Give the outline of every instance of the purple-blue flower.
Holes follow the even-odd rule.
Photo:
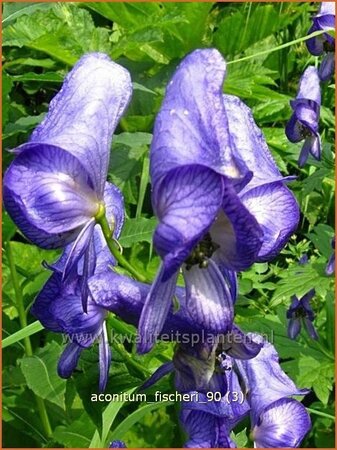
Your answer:
[[[334,72],[335,66],[335,40],[333,36],[328,33],[329,30],[335,30],[335,2],[322,2],[319,11],[312,19],[313,23],[308,33],[309,34],[318,31],[328,31],[321,35],[311,38],[306,41],[307,48],[312,55],[319,56],[324,54],[324,57],[319,68],[319,76],[322,82],[330,79]]]
[[[299,89],[296,98],[290,102],[293,112],[292,116],[286,126],[285,132],[289,141],[296,143],[305,140],[300,154],[298,163],[300,167],[304,166],[310,154],[319,161],[321,154],[321,142],[319,132],[319,122],[321,99],[321,94],[318,73],[316,67],[310,66],[305,70],[300,80]]]
[[[159,222],[154,235],[154,246],[163,261],[144,307],[139,326],[141,342],[138,348],[139,352],[146,352],[152,347],[154,338],[162,328],[174,291],[178,274],[181,269],[185,280],[187,306],[191,316],[196,323],[201,323],[206,330],[216,333],[229,332],[233,319],[233,303],[230,290],[234,271],[244,270],[257,261],[266,261],[276,256],[297,226],[299,211],[295,198],[284,184],[284,179],[274,163],[263,136],[253,119],[251,112],[239,99],[222,93],[222,87],[226,71],[225,61],[216,49],[195,50],[186,57],[177,69],[168,86],[162,106],[156,120],[150,158],[150,166],[153,190],[152,203]]]
[[[95,217],[104,211],[104,199],[112,136],[120,118],[128,105],[132,91],[132,85],[128,71],[110,60],[106,54],[92,53],[82,57],[67,76],[60,91],[50,103],[49,110],[45,118],[32,134],[28,143],[22,145],[13,151],[17,155],[4,176],[4,204],[13,220],[27,238],[37,245],[44,248],[61,248],[73,243],[64,267],[64,280],[70,274],[83,255],[87,254],[95,225]],[[111,228],[118,218],[111,217]]]
[[[328,263],[325,270],[327,275],[330,275],[334,273],[335,271],[335,235],[331,241],[331,246],[333,250],[333,251],[328,261]]]
[[[110,442],[109,448],[127,448],[126,444],[123,441],[117,440]]]
[[[310,304],[311,300],[315,294],[315,290],[312,289],[300,299],[295,296],[292,297],[292,302],[287,312],[287,319],[289,319],[288,326],[288,334],[289,338],[294,339],[298,336],[301,330],[302,325],[303,325],[312,339],[318,339],[318,336],[313,324],[315,316]]]
[[[71,244],[66,247],[60,259],[50,267],[54,272],[38,295],[31,309],[31,313],[50,331],[63,333],[69,342],[62,353],[58,365],[58,373],[63,378],[69,378],[77,365],[80,356],[83,350],[93,345],[95,341],[99,340],[99,367],[100,371],[99,390],[104,391],[108,378],[108,374],[111,360],[111,353],[106,330],[105,319],[108,311],[101,306],[95,303],[88,289],[87,280],[96,275],[112,272],[110,268],[115,262],[108,249],[100,227],[96,225],[93,232],[93,237],[89,244],[87,261],[82,260],[74,269],[67,283],[63,283],[63,276],[64,266],[72,251]],[[115,220],[115,234],[117,239],[121,230],[124,216],[124,206],[121,194],[114,185],[106,182],[104,196],[108,222]],[[83,297],[87,305],[86,313],[82,308]]]

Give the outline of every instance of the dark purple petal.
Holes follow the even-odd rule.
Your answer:
[[[242,203],[232,187],[227,184],[224,188],[223,202],[222,203],[223,211],[219,212],[216,220],[210,229],[210,234],[213,241],[221,247],[214,253],[213,259],[217,262],[219,266],[225,266],[228,270],[241,271],[246,269],[255,262],[262,244],[263,234],[262,230],[255,218]]]
[[[304,295],[301,299],[302,306],[303,306],[307,313],[311,314],[312,313],[312,309],[310,305],[310,302],[315,295],[315,289],[311,289],[309,292]]]
[[[302,134],[302,139],[306,138],[309,135],[316,135],[318,132],[319,108],[318,104],[312,100],[296,99],[297,100],[291,101],[291,105],[295,112],[297,120],[299,121],[302,126],[303,133]]]
[[[90,176],[95,190],[100,198],[102,197],[107,174],[110,152],[111,139],[117,125],[129,102],[132,92],[132,85],[128,71],[121,66],[111,61],[107,55],[100,53],[89,53],[81,58],[68,75],[65,80],[61,90],[50,103],[49,111],[42,123],[36,128],[31,137],[30,142],[53,144],[69,152],[81,162]]]
[[[291,117],[289,121],[287,123],[285,129],[285,133],[289,141],[295,143],[302,141],[304,139],[303,132],[303,127],[296,117],[298,116],[294,113]]]
[[[275,182],[252,189],[245,193],[241,198],[242,202],[248,210],[255,218],[263,231],[263,244],[258,254],[257,261],[267,261],[275,257],[281,250],[297,228],[300,216],[299,206],[292,192],[281,182]]]
[[[270,152],[263,134],[255,122],[250,108],[243,103],[239,98],[231,95],[223,95],[224,106],[228,117],[228,122],[231,139],[232,150],[244,160],[249,170],[253,172],[253,177],[243,189],[243,192],[254,187],[273,181],[279,180],[283,178]]]
[[[192,249],[206,232],[214,220],[221,205],[222,193],[222,178],[214,171],[205,167],[195,165],[178,168],[168,173],[153,197],[153,203],[160,222],[156,229],[154,236],[154,246],[164,261],[165,270],[164,279],[170,277],[179,267],[188,256]]]
[[[295,400],[291,399],[283,398],[269,405],[260,415],[259,422],[253,429],[252,434],[255,442],[255,446],[259,448],[294,448],[298,447],[306,434],[307,434],[311,427],[310,417],[303,405]]]
[[[301,330],[301,323],[300,318],[290,318],[289,320],[287,334],[288,332],[288,337],[291,339],[296,339],[299,334]]]
[[[52,331],[66,333],[76,342],[83,347],[87,347],[91,345],[96,338],[100,335],[102,324],[106,315],[106,312],[89,299],[87,314],[83,312],[81,298],[81,292],[78,279],[69,286],[65,286],[62,282],[60,273],[55,272],[49,279],[38,295],[31,309],[32,314],[48,329]]]
[[[319,337],[315,328],[311,320],[307,317],[306,316],[303,320],[304,324],[308,334],[312,339],[317,340],[318,340]]]
[[[159,337],[171,306],[173,297],[175,290],[178,273],[174,274],[166,281],[162,281],[163,274],[165,270],[162,264],[154,281],[147,297],[139,320],[138,329],[139,341],[137,347],[138,353],[145,353],[151,350],[156,341]]]
[[[233,330],[226,335],[224,341],[223,350],[230,356],[237,359],[250,359],[256,357],[259,352],[264,344],[255,342],[254,341],[251,335],[243,333],[238,327],[234,325]]]
[[[278,355],[273,345],[263,340],[261,336],[252,333],[253,341],[264,344],[258,355],[255,358],[244,361],[241,363],[245,370],[247,378],[249,381],[249,399],[252,409],[253,423],[257,424],[260,413],[270,404],[284,397],[295,395],[305,395],[309,391],[298,389],[294,383],[283,371],[279,363]]]
[[[335,2],[322,2],[318,13],[314,18],[314,20],[322,30],[329,29],[335,29]]]
[[[318,135],[316,136],[311,136],[307,137],[305,141],[301,150],[298,163],[299,167],[303,167],[305,164],[309,156],[309,154],[311,154],[318,160],[320,160],[321,156],[321,143],[320,136]]]
[[[4,202],[7,210],[16,224],[33,243],[46,248],[53,248],[63,246],[72,239],[75,233],[97,213],[99,205],[96,194],[89,186],[88,176],[79,161],[70,154],[57,147],[46,145],[35,145],[27,144],[26,148],[13,162],[4,176]]]
[[[329,275],[333,274],[335,271],[335,251],[330,257],[328,261],[328,263],[325,270],[326,274]]]
[[[57,369],[58,375],[62,378],[69,378],[72,374],[76,367],[81,353],[83,349],[75,343],[69,343],[65,348],[59,360]]]
[[[141,387],[142,390],[146,389],[153,385],[154,384],[163,377],[174,370],[174,366],[172,361],[165,363],[159,367]]]
[[[109,370],[111,362],[111,350],[109,344],[106,326],[105,322],[102,327],[102,333],[100,338],[99,347],[99,374],[100,372],[99,381],[99,391],[104,393],[108,380]]]
[[[308,50],[311,54],[315,56],[320,56],[324,51],[324,47],[325,37],[322,33],[322,35],[316,36],[306,40],[306,45]],[[320,28],[317,23],[314,23],[308,31],[308,35],[309,35],[317,31],[320,31]]]
[[[232,179],[235,184],[246,184],[251,176],[240,156],[236,154],[232,148],[228,131],[228,122],[222,99],[222,87],[226,70],[226,64],[220,53],[214,49],[202,49],[190,53],[180,64],[167,88],[164,100],[160,111],[156,119],[151,150],[151,177],[155,192],[159,182],[170,170],[183,166],[199,164],[209,168],[220,174]]]
[[[334,52],[329,52],[322,60],[322,61],[319,68],[319,77],[322,82],[325,82],[329,80],[333,76],[335,69],[335,56]]]
[[[194,323],[199,324],[208,332],[220,333],[225,332],[231,329],[234,316],[233,300],[228,286],[216,263],[209,259],[207,268],[199,268],[198,265],[194,265],[188,271],[183,265],[183,275],[185,280],[186,290],[186,307],[189,315]]]

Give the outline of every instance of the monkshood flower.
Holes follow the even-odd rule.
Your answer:
[[[308,390],[299,390],[280,367],[277,353],[272,345],[263,340],[261,336],[254,334],[253,337],[256,343],[263,344],[261,350],[255,357],[245,360],[239,360],[226,356],[224,360],[229,389],[230,401],[225,396],[219,401],[209,401],[206,395],[198,395],[198,401],[184,402],[181,420],[189,436],[189,440],[186,447],[207,448],[205,447],[217,448],[222,447],[231,448],[236,446],[229,435],[231,429],[238,423],[250,412],[251,422],[251,437],[254,442],[254,446],[260,448],[298,447],[311,426],[309,416],[304,406],[289,396],[306,394]],[[243,401],[238,399],[243,395]]]
[[[111,361],[111,353],[108,341],[105,321],[107,310],[96,304],[93,300],[87,288],[87,278],[110,271],[109,266],[113,266],[115,262],[106,245],[101,229],[96,225],[92,239],[89,244],[88,261],[84,261],[76,267],[76,271],[67,283],[63,283],[62,277],[64,266],[72,250],[71,245],[67,246],[62,256],[55,264],[50,267],[54,272],[38,295],[31,309],[31,313],[42,323],[45,328],[51,331],[64,334],[68,341],[58,363],[58,374],[63,378],[69,378],[77,366],[79,358],[83,350],[93,345],[95,341],[99,341],[99,390],[104,391],[108,378],[108,374]],[[110,183],[106,183],[104,197],[108,221],[115,220],[115,229],[117,239],[122,227],[124,215],[124,208],[122,196],[118,189]],[[84,295],[87,306],[86,312],[83,311],[82,303]]]
[[[109,448],[127,448],[126,444],[123,441],[117,440],[110,442]]]
[[[321,98],[321,94],[318,73],[316,67],[310,66],[305,70],[300,80],[299,89],[296,98],[290,102],[293,112],[292,116],[286,126],[285,133],[290,142],[296,143],[305,140],[300,154],[298,163],[300,167],[304,166],[310,154],[316,159],[319,160],[321,156],[321,142],[318,128],[320,112]]]
[[[131,97],[132,85],[128,71],[110,60],[106,54],[92,53],[82,57],[67,76],[60,91],[52,100],[46,117],[31,135],[29,142],[18,147],[14,151],[17,155],[4,176],[4,204],[12,219],[28,239],[38,246],[45,248],[61,248],[72,242],[72,247],[64,268],[64,280],[70,274],[83,255],[87,253],[95,225],[95,218],[104,213],[104,192],[107,175],[112,135]],[[111,229],[116,219],[112,216]]]
[[[306,41],[307,48],[311,54],[317,56],[324,55],[324,57],[319,68],[319,74],[321,81],[326,81],[330,79],[334,72],[335,66],[335,38],[327,32],[335,29],[335,2],[322,2],[318,13],[312,18],[313,24],[308,32],[310,34],[316,31],[326,30],[327,33],[311,38]]]
[[[226,71],[226,64],[219,52],[213,49],[195,51],[186,57],[177,69],[167,88],[161,109],[156,119],[150,157],[150,168],[153,188],[152,203],[159,222],[154,235],[154,246],[163,261],[144,307],[139,326],[141,342],[137,350],[142,353],[149,351],[162,327],[171,302],[180,268],[185,279],[187,303],[190,314],[196,323],[202,323],[206,330],[216,333],[224,333],[230,330],[233,319],[233,304],[230,287],[234,272],[246,269],[255,261],[266,261],[276,256],[298,224],[299,210],[293,195],[284,185],[284,179],[274,163],[262,134],[256,125],[249,109],[237,97],[222,95],[222,87]]]
[[[331,244],[333,251],[332,255],[330,257],[327,265],[325,270],[327,275],[330,275],[334,273],[335,271],[335,237],[332,238]]]
[[[315,316],[310,304],[311,300],[315,294],[315,290],[312,289],[300,299],[295,296],[292,297],[292,301],[291,305],[287,311],[287,319],[289,319],[288,328],[288,337],[292,339],[296,339],[300,332],[303,324],[309,335],[313,339],[318,339],[317,333],[312,322],[314,321]]]

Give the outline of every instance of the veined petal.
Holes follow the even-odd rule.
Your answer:
[[[263,345],[254,341],[251,335],[243,333],[238,327],[234,325],[232,330],[224,336],[223,347],[224,352],[232,357],[236,359],[244,360],[253,358],[257,356],[261,349]]]
[[[104,190],[104,202],[106,211],[106,215],[109,222],[113,227],[114,230],[113,235],[117,240],[119,237],[123,226],[125,217],[124,208],[124,200],[123,195],[119,188],[110,182],[106,182]]]
[[[320,111],[319,108],[319,104],[312,100],[302,99],[297,99],[290,102],[292,107],[295,112],[297,120],[299,121],[303,128],[304,127],[306,132],[310,132],[312,134],[316,134],[318,131],[318,127],[319,115]]]
[[[137,346],[138,353],[145,353],[151,350],[156,341],[159,337],[171,306],[173,297],[175,290],[178,272],[172,275],[167,281],[163,281],[163,274],[165,273],[165,269],[162,264],[154,281],[147,297],[139,320],[138,329],[138,333],[140,340]]]
[[[69,378],[72,374],[76,367],[81,353],[83,349],[75,343],[69,343],[65,348],[59,360],[57,369],[58,375],[62,378]]]
[[[42,123],[36,128],[31,137],[30,142],[53,144],[66,150],[80,160],[91,178],[95,192],[102,197],[107,174],[112,136],[117,125],[129,102],[132,92],[132,86],[129,72],[121,66],[111,61],[107,55],[100,53],[89,53],[81,58],[67,76],[61,90],[50,103],[49,111]]]
[[[213,258],[219,266],[224,265],[228,270],[241,271],[246,269],[254,262],[255,262],[263,241],[263,232],[256,219],[243,204],[234,190],[233,187],[227,184],[224,188],[223,200],[222,205],[223,211],[219,212],[216,220],[210,229],[210,234],[214,243],[218,244],[221,247],[214,253]]]
[[[231,141],[233,151],[244,161],[248,168],[253,173],[253,177],[243,189],[243,192],[256,186],[283,178],[270,152],[263,134],[255,122],[250,108],[243,103],[238,97],[230,95],[223,95],[223,102],[228,118],[228,122]]]
[[[276,256],[286,243],[298,225],[300,213],[298,204],[292,192],[281,182],[273,183],[258,187],[248,191],[241,198],[242,202],[248,210],[256,219],[263,231],[263,243],[258,254],[257,261],[267,261]]]
[[[207,268],[199,268],[198,265],[194,265],[188,270],[183,265],[183,275],[185,280],[186,290],[186,307],[192,321],[201,325],[206,331],[217,333],[226,332],[231,329],[234,316],[233,300],[229,289],[217,265],[209,258]]]
[[[49,279],[38,295],[31,309],[32,314],[48,329],[52,331],[66,333],[78,344],[82,347],[89,347],[101,332],[101,327],[106,315],[106,311],[95,304],[95,303],[89,300],[88,305],[87,314],[83,312],[81,298],[81,291],[78,281],[74,282],[69,286],[64,286],[61,280],[62,275],[56,271]]]
[[[70,154],[57,147],[46,145],[35,145],[27,144],[26,148],[12,163],[4,176],[4,202],[7,210],[16,224],[33,243],[46,248],[52,248],[63,246],[68,243],[75,233],[96,214],[99,206],[96,194],[90,187],[88,176],[80,162]]]
[[[262,337],[256,334],[251,334],[255,342],[264,344],[258,355],[255,358],[241,361],[242,368],[244,367],[249,384],[249,399],[252,409],[253,424],[258,423],[258,418],[264,409],[274,402],[282,398],[294,395],[305,395],[309,391],[305,389],[298,389],[294,383],[283,371],[279,363],[278,355],[273,345],[264,340]]]
[[[183,410],[180,416],[180,419],[186,432],[189,436],[189,440],[185,443],[184,448],[213,448],[216,432],[216,417],[201,411]]]
[[[200,164],[232,179],[234,183],[246,184],[251,176],[242,160],[232,149],[228,129],[228,122],[225,109],[222,100],[222,87],[226,71],[226,64],[220,53],[214,49],[203,49],[194,51],[185,58],[178,67],[171,81],[168,85],[161,109],[156,119],[151,150],[151,178],[155,191],[160,180],[172,169],[186,165]]]
[[[111,351],[108,338],[105,321],[102,327],[102,332],[99,344],[99,370],[100,374],[99,379],[99,391],[104,393],[107,384],[109,372],[111,361]]]
[[[168,173],[158,189],[154,192],[153,201],[160,222],[156,229],[154,236],[154,244],[157,251],[164,261],[165,270],[164,279],[170,277],[181,265],[196,244],[207,231],[214,220],[221,205],[222,195],[222,177],[212,170],[202,166],[195,165],[180,167]]]
[[[283,398],[270,405],[261,413],[258,424],[255,425],[252,432],[256,447],[259,448],[294,448],[298,447],[305,436],[311,428],[311,423],[309,415],[303,405],[297,401],[292,399]]]
[[[72,246],[64,266],[63,277],[63,281],[67,280],[68,277],[73,271],[80,259],[84,254],[87,249],[91,239],[94,230],[95,224],[95,218],[89,220],[87,224],[83,227],[81,231],[77,237],[76,240]]]

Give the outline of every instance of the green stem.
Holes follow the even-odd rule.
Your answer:
[[[318,36],[327,32],[326,30],[321,30],[310,34],[304,37],[299,38],[276,47],[256,53],[255,54],[244,57],[231,61],[227,62],[227,65],[229,65],[244,61],[268,54],[291,46],[298,43],[303,42],[311,38]]]
[[[309,408],[306,408],[308,412],[309,412],[313,414],[327,418],[328,418],[334,421],[335,419],[335,417],[329,414]]]
[[[9,241],[6,246],[6,253],[10,270],[11,279],[13,286],[15,294],[16,302],[16,306],[18,311],[20,324],[22,329],[27,327],[27,319],[25,310],[24,306],[23,295],[14,261],[13,253],[11,248],[11,244]],[[47,437],[52,437],[52,430],[44,402],[42,398],[34,394],[35,399],[39,413],[42,424]],[[24,340],[25,354],[29,357],[33,356],[33,352],[31,342],[29,336],[25,336]]]
[[[120,252],[112,236],[114,232],[110,228],[109,224],[106,217],[104,208],[102,208],[96,216],[96,222],[100,225],[107,244],[110,251],[120,265],[126,269],[138,280],[142,282],[147,282],[151,283],[151,280],[147,279],[144,275],[140,274],[137,269],[134,268],[124,257]]]

